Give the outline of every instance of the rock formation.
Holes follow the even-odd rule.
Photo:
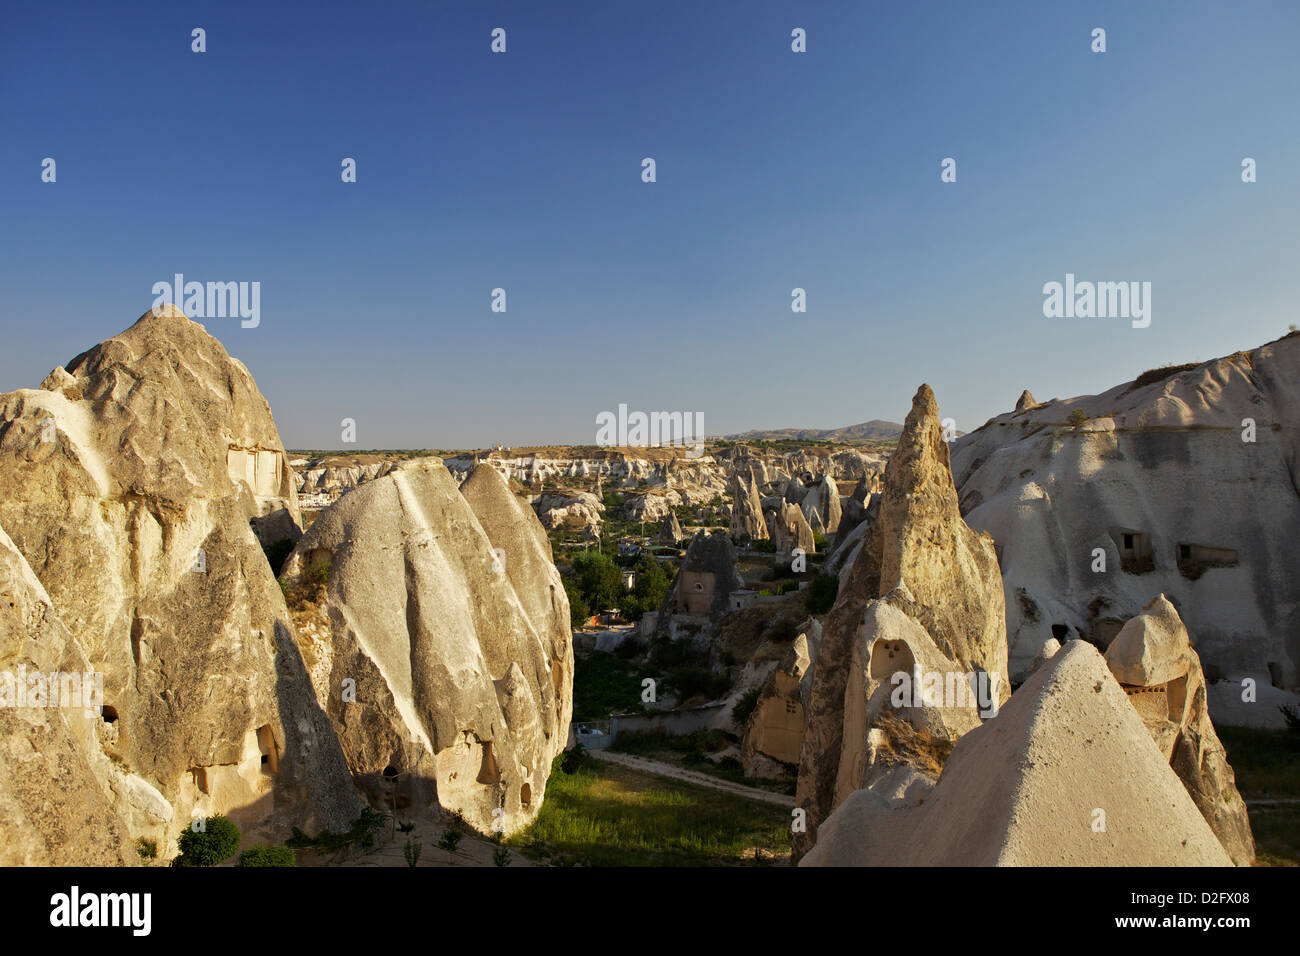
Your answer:
[[[1196,365],[1154,370],[1095,396],[1058,401],[997,417],[953,444],[953,466],[966,522],[997,540],[1004,581],[1012,678],[1020,681],[1039,647],[1054,635],[1080,634],[1102,648],[1154,593],[1168,594],[1197,641],[1197,650],[1210,682],[1226,681],[1224,698],[1240,697],[1242,678],[1252,678],[1273,700],[1233,708],[1281,725],[1276,706],[1300,684],[1300,580],[1288,570],[1300,561],[1300,519],[1295,462],[1300,459],[1300,433],[1291,425],[1300,419],[1300,335],[1293,334],[1260,348]],[[1075,428],[1068,419],[1076,409],[1089,421]],[[1211,684],[1211,709],[1220,700]]]
[[[928,866],[1227,866],[1229,858],[1093,646],[1077,639],[1044,663],[1012,697],[996,718],[962,736],[949,756],[936,786],[920,805],[895,806],[871,790],[855,790],[823,825],[816,844],[799,865]]]
[[[656,625],[657,633],[675,640],[686,636],[705,641],[711,632],[710,625],[727,614],[730,592],[745,587],[744,581],[736,567],[736,552],[728,535],[720,531],[710,534],[700,531],[692,539],[677,575],[661,606]]]
[[[1165,756],[1234,863],[1248,866],[1254,861],[1254,843],[1246,807],[1235,785],[1235,776],[1208,714],[1206,686],[1200,662],[1177,611],[1163,595],[1159,595],[1136,617],[1127,622],[1105,652],[1106,663],[1134,705],[1160,751]]]
[[[384,771],[397,772],[401,801],[420,807],[435,799],[483,833],[514,833],[531,821],[541,806],[553,758],[563,749],[571,715],[573,660],[567,600],[543,528],[492,467],[479,464],[460,488],[439,460],[423,458],[353,491],[316,520],[286,563],[285,577],[301,581],[315,573],[325,579],[329,640],[322,651],[331,655],[317,680],[331,689],[327,706],[353,774],[374,804],[383,807],[394,798]],[[348,680],[354,681],[355,700],[336,693]]]
[[[0,528],[0,675],[0,741],[4,741],[5,757],[0,763],[0,820],[4,820],[4,835],[0,843],[0,866],[121,866],[138,862],[110,782],[125,791],[125,782],[98,744],[97,729],[101,724],[102,706],[84,650],[58,619],[49,597],[7,535]],[[53,672],[76,676],[76,684],[49,686],[44,676]],[[39,687],[40,703],[27,703]],[[76,700],[63,699],[65,691]]]
[[[778,558],[788,556],[794,548],[802,548],[806,554],[817,551],[813,531],[798,505],[788,503],[778,504],[778,510],[771,512],[771,535]]]
[[[1021,394],[1015,406],[1015,411],[1020,412],[1032,409],[1038,404],[1031,393],[1026,388]]]
[[[43,586],[59,618],[103,680],[103,714],[96,727],[100,745],[117,768],[106,784],[131,837],[156,838],[163,856],[174,852],[175,838],[193,816],[226,813],[251,836],[288,835],[289,827],[346,829],[361,807],[334,735],[306,677],[284,599],[253,528],[266,539],[297,532],[297,509],[282,446],[268,407],[247,370],[199,326],[168,306],[53,371],[40,389],[23,389],[0,396],[0,523]]]
[[[730,534],[734,540],[766,540],[768,536],[756,485],[752,477],[746,478],[737,475],[732,478],[731,485],[732,504],[731,513]]]
[[[1000,704],[1009,693],[1002,585],[992,539],[969,529],[961,519],[934,395],[924,384],[917,392],[897,446],[887,465],[879,508],[841,585],[836,603],[824,620],[801,759],[796,805],[807,810],[808,833],[795,835],[796,858],[817,841],[817,827],[849,792],[869,783],[875,762],[870,736],[882,713],[881,683],[916,664],[945,675],[973,675]],[[941,713],[924,706],[890,714],[917,730],[950,742],[973,725],[971,710],[959,707]]]
[[[820,624],[815,619],[805,622],[783,659],[761,687],[754,709],[746,726],[741,745],[741,760],[746,776],[776,779],[786,772],[784,767],[798,764],[804,731],[804,719],[811,689],[813,666],[821,632]]]
[[[675,513],[671,512],[664,520],[659,534],[655,540],[657,544],[675,546],[683,537],[683,531]]]

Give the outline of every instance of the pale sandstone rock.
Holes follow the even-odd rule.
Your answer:
[[[297,510],[283,449],[268,407],[247,370],[198,325],[169,307],[81,355],[46,380],[60,390],[19,390],[0,397],[0,520],[48,592],[64,624],[104,679],[105,702],[117,719],[100,733],[101,745],[141,784],[116,787],[134,836],[158,838],[163,856],[174,853],[175,837],[193,816],[225,812],[252,837],[287,836],[291,825],[307,831],[346,828],[361,807],[334,736],[307,679],[283,597],[249,522],[272,528],[277,511],[296,529]],[[140,798],[146,786],[161,796],[171,814],[152,797]]]
[[[796,803],[807,811],[808,833],[795,835],[794,855],[798,859],[817,839],[816,830],[844,795],[845,786],[859,786],[873,764],[869,734],[873,730],[862,679],[870,647],[865,638],[900,632],[911,635],[916,649],[909,652],[939,662],[936,666],[966,673],[987,673],[1001,704],[1009,693],[1002,584],[992,540],[969,529],[960,516],[935,398],[927,385],[918,390],[897,447],[887,466],[878,514],[871,524],[846,575],[842,573],[838,601],[825,618],[803,744]],[[892,621],[889,628],[882,627],[883,608],[873,609],[872,635],[865,634],[868,606],[891,592],[898,592],[888,603],[910,622]],[[957,723],[929,725],[950,739],[970,723],[957,717]]]
[[[1072,641],[1028,679],[995,718],[960,738],[934,788],[919,806],[893,809],[877,791],[856,790],[821,827],[817,843],[799,865],[862,866],[1227,866],[1231,862],[1094,648],[1084,641]],[[1097,828],[1097,810],[1104,811],[1104,830]]]
[[[745,479],[736,474],[731,481],[732,503],[730,525],[730,532],[733,539],[767,540],[769,531],[764,521],[756,484],[752,477]]]
[[[1124,689],[1162,753],[1167,758],[1234,863],[1248,866],[1255,859],[1254,843],[1246,807],[1235,785],[1235,776],[1208,714],[1206,686],[1199,659],[1175,607],[1162,595],[1158,595],[1138,616],[1127,623],[1104,654],[1108,667]]]
[[[96,728],[103,719],[92,710],[98,702],[93,689],[88,697],[77,688],[77,707],[18,706],[34,699],[28,696],[30,674],[57,672],[83,674],[92,670],[78,643],[60,621],[46,592],[2,528],[0,528],[0,671],[9,676],[0,698],[0,818],[3,822],[3,836],[0,840],[0,866],[118,866],[139,863],[121,807],[106,782],[113,772],[97,741]],[[23,683],[21,701],[17,681]]]
[[[1197,641],[1197,652],[1211,681],[1232,675],[1261,674],[1280,691],[1300,690],[1300,579],[1290,572],[1300,558],[1300,522],[1294,465],[1300,448],[1293,422],[1300,420],[1300,336],[1292,335],[1262,347],[1204,363],[1142,384],[1124,383],[1101,393],[999,416],[953,444],[953,467],[967,523],[992,535],[1001,547],[1012,677],[1018,681],[1055,625],[1067,626],[1105,646],[1105,635],[1137,614],[1154,592],[1168,594]],[[1077,407],[1092,421],[1076,429],[1066,419]],[[1105,553],[1106,572],[1093,573],[1094,548]],[[1124,533],[1132,535],[1126,557]]]
[[[532,512],[516,500],[496,470],[480,464],[460,488],[438,460],[428,459],[411,463],[348,494],[316,520],[286,564],[286,576],[300,579],[314,568],[328,568],[326,601],[333,647],[329,687],[355,680],[355,703],[331,693],[327,706],[351,770],[373,803],[424,806],[435,800],[482,832],[515,833],[534,819],[542,803],[553,758],[563,749],[571,716],[573,659],[566,597],[544,533]],[[387,767],[400,774],[396,795],[382,779]]]

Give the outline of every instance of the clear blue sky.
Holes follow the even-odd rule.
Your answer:
[[[37,384],[49,369],[124,328],[152,305],[152,283],[172,278],[261,282],[261,326],[210,318],[203,324],[254,372],[289,447],[340,447],[340,419],[357,419],[359,447],[445,447],[594,441],[596,413],[611,408],[701,412],[709,434],[779,426],[833,427],[875,418],[901,420],[923,380],[963,430],[1009,408],[1025,386],[1040,399],[1100,391],[1155,365],[1214,357],[1274,339],[1300,318],[1300,3],[640,3],[616,2],[7,4],[0,18],[0,390]],[[1070,272],[1082,279],[1151,281],[1152,326],[1138,330],[1122,319],[1045,319],[1042,286]],[[490,30],[507,29],[507,54],[490,53]],[[808,53],[790,52],[791,28],[807,29]],[[790,289],[807,289],[808,313],[791,313]],[[942,158],[957,158],[958,182],[940,183]],[[340,182],[342,158],[358,160],[358,183]],[[507,289],[508,313],[489,311],[492,288]],[[191,28],[207,29],[207,53],[191,53]],[[1241,183],[1240,161],[1257,159],[1258,183]],[[1107,29],[1107,53],[1090,52],[1090,30]],[[657,183],[640,182],[644,156],[657,159]],[[57,183],[41,183],[42,158],[57,160]]]

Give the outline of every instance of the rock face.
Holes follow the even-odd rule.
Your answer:
[[[1153,371],[1100,394],[1053,402],[1000,416],[953,444],[953,465],[966,522],[996,538],[1003,572],[1013,680],[1020,680],[1039,647],[1051,636],[1081,635],[1101,647],[1156,593],[1168,594],[1197,641],[1197,650],[1211,682],[1232,678],[1238,696],[1242,677],[1285,692],[1297,690],[1300,655],[1300,580],[1288,571],[1300,561],[1300,502],[1297,497],[1300,434],[1291,424],[1300,419],[1300,335],[1292,335],[1260,348],[1197,365]],[[1078,409],[1088,421],[1076,427],[1068,419]],[[1272,705],[1249,706],[1277,717]]]
[[[1227,866],[1231,862],[1094,648],[1077,639],[1044,663],[1016,693],[996,717],[958,740],[934,789],[921,805],[894,809],[871,790],[856,790],[822,826],[818,843],[799,865],[927,866]]]
[[[656,544],[676,546],[683,536],[683,531],[675,513],[671,512],[664,520],[659,535],[655,538]]]
[[[356,780],[376,806],[427,805],[434,799],[482,832],[514,833],[534,819],[543,799],[552,760],[564,748],[572,706],[573,657],[567,600],[544,532],[532,512],[512,495],[503,478],[489,465],[476,466],[461,488],[438,459],[421,459],[351,492],[318,518],[286,563],[285,576],[298,581],[315,573],[326,580],[330,659],[317,671],[329,712]],[[395,795],[383,779],[386,768],[399,774]],[[337,692],[349,680],[356,682],[354,701]]]
[[[986,691],[1002,703],[1009,693],[1002,585],[992,539],[968,529],[960,516],[934,394],[924,384],[917,392],[897,446],[887,465],[878,512],[865,534],[852,565],[842,576],[838,599],[824,621],[801,758],[796,804],[807,811],[808,833],[796,834],[794,852],[797,859],[817,841],[817,827],[852,790],[870,784],[875,761],[870,735],[882,713],[881,685],[898,670],[909,671],[915,664],[947,674],[984,675]],[[942,714],[924,706],[895,714],[917,729],[950,741],[973,726],[971,711],[959,707]]]
[[[80,678],[92,670],[81,647],[58,618],[46,592],[6,534],[0,528],[0,671],[10,677],[0,688],[0,736],[6,752],[0,764],[0,817],[4,822],[4,839],[0,841],[0,866],[121,866],[139,862],[130,845],[128,825],[119,813],[109,780],[122,787],[120,776],[101,749],[96,733],[102,714],[93,679],[83,685]],[[63,700],[64,687],[54,688],[56,706],[50,706],[50,689],[42,677],[43,699],[37,706],[19,706],[19,683],[25,702],[31,687],[27,676],[54,672],[78,675],[74,701]]]
[[[752,477],[745,478],[737,474],[731,480],[732,503],[730,533],[734,540],[764,540],[768,538],[768,532],[764,519],[757,488]]]
[[[1127,622],[1106,651],[1105,662],[1134,705],[1160,751],[1166,757],[1234,863],[1249,866],[1254,860],[1254,844],[1246,806],[1235,786],[1235,776],[1208,714],[1206,686],[1200,662],[1178,613],[1164,595],[1159,595],[1136,617]]]
[[[813,553],[816,549],[813,531],[799,506],[794,504],[782,503],[771,515],[772,520],[771,535],[777,555],[788,555],[795,548],[802,548],[805,553]]]
[[[270,411],[248,372],[198,325],[171,308],[143,316],[136,324],[51,373],[43,388],[0,395],[0,522],[47,592],[61,621],[103,678],[104,708],[96,729],[100,745],[122,771],[107,781],[130,836],[156,839],[164,856],[193,815],[228,814],[251,836],[347,827],[361,808],[334,735],[306,678],[283,596],[252,528],[297,530],[297,512],[283,451]]]
[[[820,624],[814,619],[805,624],[792,643],[787,654],[760,689],[758,699],[746,727],[741,746],[741,760],[747,776],[778,778],[785,772],[783,765],[798,765],[803,738],[805,713],[810,694],[813,667],[821,632]]]
[[[725,616],[729,608],[728,599],[732,591],[744,588],[744,581],[736,568],[736,552],[728,535],[720,531],[710,534],[700,531],[692,539],[678,573],[661,606],[656,625],[657,632],[674,640],[689,636],[703,640],[711,633],[710,625]]]
[[[1015,408],[1015,412],[1022,412],[1033,408],[1038,404],[1031,393],[1027,390],[1023,390],[1017,402]]]
[[[562,493],[558,492],[546,492],[532,498],[531,504],[544,529],[570,528],[599,533],[604,519],[604,505],[597,496],[589,492]]]

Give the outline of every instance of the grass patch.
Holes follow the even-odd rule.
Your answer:
[[[1300,734],[1286,730],[1271,730],[1226,726],[1215,729],[1227,752],[1239,792],[1246,801],[1300,799]],[[1257,862],[1264,865],[1300,866],[1300,805],[1247,806],[1257,851]]]
[[[606,718],[612,713],[631,713],[645,711],[641,699],[643,678],[650,677],[662,680],[663,675],[637,666],[612,654],[601,651],[593,651],[588,654],[575,657],[574,692],[573,714],[577,720],[594,720]]]
[[[540,815],[528,829],[507,842],[535,859],[595,866],[672,866],[737,865],[754,860],[756,849],[769,859],[788,854],[791,840],[789,810],[612,765],[596,764],[569,775],[554,767]]]

